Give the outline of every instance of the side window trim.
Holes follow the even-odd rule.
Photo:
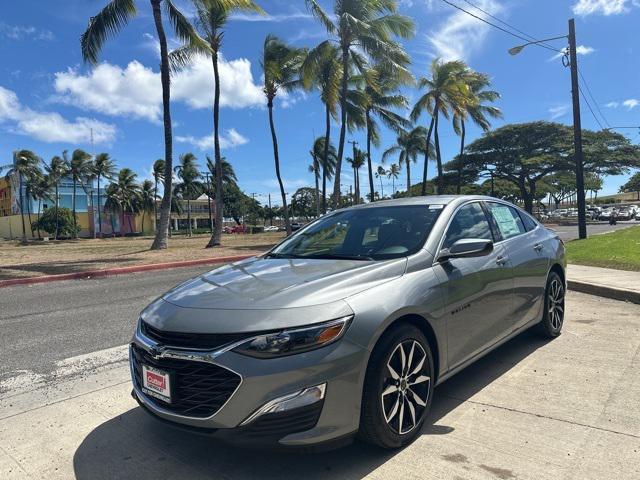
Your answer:
[[[491,230],[494,244],[498,243],[504,240],[496,222],[493,216],[490,211],[488,203],[492,203],[490,202],[485,201],[480,202],[486,218]],[[498,202],[493,202],[494,203]]]
[[[485,211],[482,200],[470,200],[458,206],[451,215],[448,220],[445,228],[443,233],[440,238],[434,259],[438,257],[440,253],[443,248],[444,242],[452,222],[454,218],[460,210],[464,207],[469,205],[473,203],[478,203],[485,214],[485,217],[487,217],[487,212]],[[494,236],[493,232],[491,229],[491,221],[487,218],[487,221],[489,224],[492,237]],[[434,264],[438,264],[439,262],[434,261]]]

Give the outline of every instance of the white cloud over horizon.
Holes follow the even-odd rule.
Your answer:
[[[549,108],[548,111],[550,115],[551,120],[555,120],[560,118],[568,114],[571,108],[570,104],[566,103]]]
[[[86,117],[77,117],[73,120],[68,120],[56,112],[37,111],[23,105],[15,92],[0,86],[0,124],[7,124],[10,132],[27,136],[48,143],[64,142],[71,143],[90,143],[92,134],[95,143],[111,143],[116,138],[116,126]]]
[[[232,128],[225,131],[224,134],[220,135],[220,149],[228,149],[243,145],[250,141],[236,130],[236,129]],[[214,147],[214,138],[212,134],[198,138],[190,135],[182,136],[179,135],[174,138],[179,143],[187,143],[197,148],[202,151],[212,150]]]
[[[594,14],[601,14],[605,16],[616,15],[628,12],[631,6],[640,7],[640,1],[636,0],[578,0],[572,7],[572,11],[577,15],[586,16]]]
[[[26,26],[22,25],[10,25],[0,21],[0,36],[13,40],[19,40],[28,39],[40,41],[50,41],[55,38],[54,34],[50,30],[44,29],[39,29],[30,25]]]
[[[604,105],[609,108],[617,108],[621,106],[625,107],[629,110],[631,110],[640,105],[640,99],[631,98],[621,101],[612,101]]]
[[[588,55],[596,51],[593,47],[591,47],[583,45],[578,45],[576,48],[576,54],[579,55]],[[548,61],[552,61],[556,60],[560,58],[564,55],[564,51],[560,51],[548,59]]]

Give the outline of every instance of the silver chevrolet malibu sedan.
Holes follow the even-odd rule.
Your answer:
[[[559,335],[563,324],[566,264],[563,241],[525,212],[505,201],[483,196],[429,196],[372,203],[335,211],[304,227],[265,254],[218,268],[178,286],[151,303],[141,314],[129,352],[134,399],[153,416],[174,425],[242,445],[276,445],[294,447],[334,447],[358,438],[385,448],[400,448],[415,439],[427,419],[435,386],[516,335],[533,326],[548,339]]]

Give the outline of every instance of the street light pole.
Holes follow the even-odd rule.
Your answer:
[[[586,203],[584,187],[583,156],[579,90],[575,28],[575,23],[573,18],[568,21],[569,27],[569,49],[572,91],[574,138],[574,151],[576,182],[578,215],[578,235],[581,240],[587,238],[586,219]]]

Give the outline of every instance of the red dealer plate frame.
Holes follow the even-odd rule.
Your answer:
[[[147,395],[157,398],[167,403],[171,403],[171,379],[169,373],[143,364],[142,367],[143,392]]]

